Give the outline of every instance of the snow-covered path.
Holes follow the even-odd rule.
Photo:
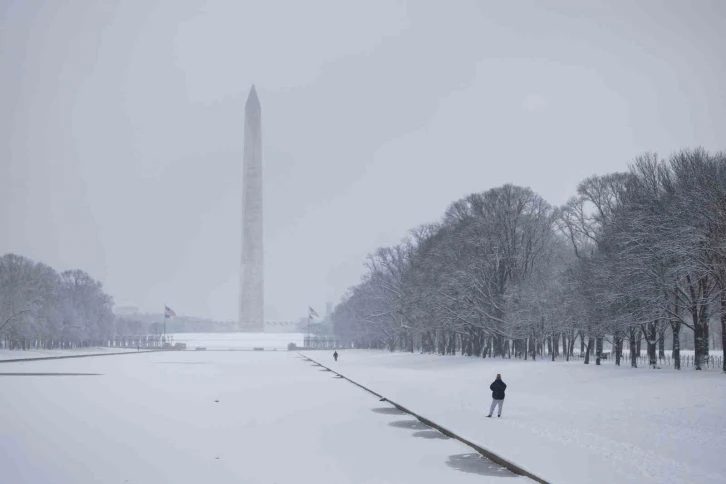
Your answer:
[[[477,456],[466,446],[425,428],[413,418],[399,414],[356,387],[287,352],[197,352],[191,351],[3,364],[0,370],[4,374],[35,373],[43,376],[0,375],[0,437],[2,482],[23,483],[240,483],[438,483],[478,483],[517,479],[531,483]],[[73,372],[99,374],[72,376]]]
[[[723,417],[726,399],[726,377],[719,372],[706,372],[620,368],[610,365],[598,367],[574,362],[524,361],[352,350],[340,352],[340,360],[335,364],[329,352],[312,351],[304,353],[363,385],[543,478],[557,484],[605,483],[634,484],[692,483],[719,484],[726,482],[726,460],[722,457],[726,444],[726,421]],[[486,419],[491,397],[489,385],[498,372],[508,385],[502,419]]]

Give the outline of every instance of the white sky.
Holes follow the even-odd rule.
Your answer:
[[[439,219],[450,201],[509,182],[530,187],[555,204],[565,202],[583,177],[625,169],[634,156],[646,150],[664,154],[689,145],[723,150],[726,130],[726,30],[726,2],[714,1],[367,1],[25,0],[0,0],[0,253],[17,252],[61,269],[81,268],[102,281],[118,303],[158,312],[166,301],[177,313],[235,320],[238,308],[244,102],[251,83],[256,83],[262,106],[264,146],[266,320],[304,317],[308,303],[322,314],[326,301],[335,301],[361,276],[365,255],[380,245],[395,243],[416,225]]]

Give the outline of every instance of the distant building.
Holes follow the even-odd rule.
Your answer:
[[[113,309],[114,314],[121,316],[128,316],[138,314],[139,311],[137,307],[129,305],[123,306],[115,306]]]

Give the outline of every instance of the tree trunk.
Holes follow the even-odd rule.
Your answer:
[[[646,339],[647,351],[649,362],[649,366],[654,369],[657,367],[656,350],[657,328],[657,321],[653,321],[648,323],[644,329]]]
[[[726,372],[726,287],[721,287],[721,339],[723,358],[722,365],[722,369],[725,374]],[[722,280],[726,278],[726,274],[723,275]],[[726,286],[726,281],[724,281],[723,285]]]
[[[702,370],[702,368],[705,364],[708,357],[708,315],[707,304],[702,303],[698,305],[697,313],[694,316],[694,337],[695,341],[694,346],[695,353],[694,364],[696,370]]]
[[[591,336],[588,339],[587,345],[585,349],[585,357],[584,364],[589,364],[589,361],[591,350],[594,346],[594,340]]]
[[[708,305],[705,300],[707,294],[708,277],[703,277],[698,280],[697,287],[693,283],[689,284],[689,288],[691,295],[691,310],[694,332],[694,353],[695,351],[694,365],[696,370],[701,370],[708,357]]]
[[[574,349],[575,341],[574,332],[570,334],[569,341],[569,346],[567,354],[567,360],[569,361],[570,358],[574,356]]]
[[[619,329],[614,336],[615,356],[615,360],[616,366],[620,366],[622,354],[622,348],[623,340],[620,334]]]
[[[641,356],[642,331],[639,328],[637,331],[636,329],[637,341],[636,345],[637,349],[637,355],[635,356],[639,357]]]
[[[629,343],[630,349],[631,367],[637,368],[637,359],[638,353],[636,353],[637,349],[637,337],[638,331],[634,328],[631,327],[629,330]]]
[[[596,340],[596,364],[598,367],[601,363],[601,356],[603,348],[603,338],[599,336]]]
[[[672,356],[674,363],[674,369],[679,370],[681,369],[680,352],[680,338],[681,322],[678,320],[671,323],[673,337]],[[676,312],[678,312],[678,305],[676,305]]]
[[[582,332],[579,333],[580,341],[580,347],[581,353],[582,355],[585,351],[585,347],[584,336]]]
[[[473,350],[473,354],[477,357],[481,357],[482,347],[482,330],[480,329],[475,332]]]
[[[710,308],[708,303],[704,303],[700,311],[701,323],[703,330],[703,346],[702,350],[703,364],[706,365],[708,364],[710,349]]]

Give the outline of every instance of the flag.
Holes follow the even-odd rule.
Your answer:
[[[165,306],[165,318],[177,317],[176,316],[176,314],[172,309],[167,306]]]
[[[309,318],[315,317],[319,317],[318,313],[311,307],[309,307]]]

